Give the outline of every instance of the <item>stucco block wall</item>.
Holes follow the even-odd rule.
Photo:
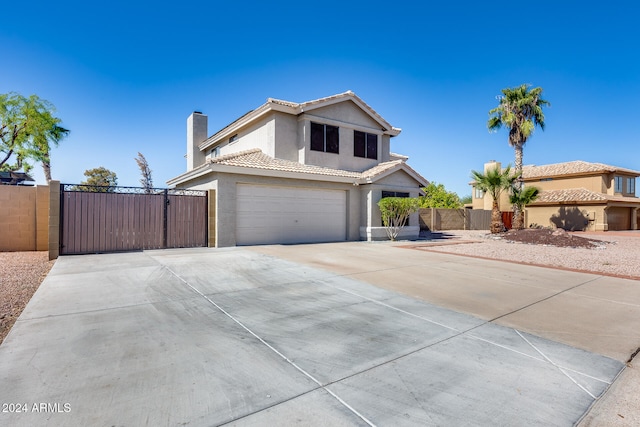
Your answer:
[[[49,198],[48,221],[48,243],[49,259],[52,260],[58,258],[60,247],[60,197],[60,181],[51,181],[49,187],[48,198]]]
[[[33,187],[0,185],[0,251],[25,251],[48,250],[49,196],[49,186],[43,186]]]
[[[208,247],[216,247],[216,190],[209,190],[208,195]]]
[[[461,230],[465,229],[465,209],[448,209],[426,208],[421,208],[419,212],[420,228],[434,231],[437,230]]]

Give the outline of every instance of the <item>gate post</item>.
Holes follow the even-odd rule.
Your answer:
[[[216,247],[216,190],[210,189],[208,192],[208,207],[207,211],[208,219],[208,226],[207,224],[208,232],[208,239],[207,243],[208,247]]]
[[[163,249],[167,249],[167,243],[168,223],[168,217],[167,219],[169,201],[168,196],[168,189],[164,189],[163,192],[164,197],[163,200]]]
[[[48,226],[48,244],[49,260],[53,260],[58,258],[60,249],[61,215],[61,211],[62,195],[60,181],[49,181],[49,203]]]

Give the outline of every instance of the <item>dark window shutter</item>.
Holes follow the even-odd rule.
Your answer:
[[[324,151],[324,125],[315,123],[311,123],[311,147],[310,145],[311,150],[320,151]]]

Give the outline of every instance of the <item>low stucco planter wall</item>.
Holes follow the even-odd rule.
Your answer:
[[[360,227],[360,236],[361,240],[372,241],[389,240],[385,227]],[[397,240],[409,240],[418,239],[420,231],[420,226],[404,226],[400,231],[397,237]]]

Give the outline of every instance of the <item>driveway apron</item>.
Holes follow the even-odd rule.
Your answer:
[[[570,426],[577,422],[625,366],[621,361],[550,340],[510,327],[444,308],[342,274],[243,248],[193,249],[60,257],[0,348],[0,425],[23,426],[54,425],[208,426],[219,425],[511,425]],[[443,287],[449,279],[439,270]]]

